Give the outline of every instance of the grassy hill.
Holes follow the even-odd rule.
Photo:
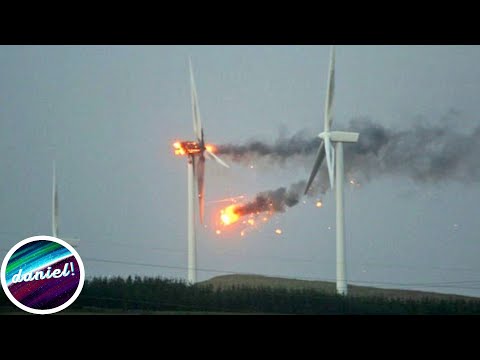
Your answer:
[[[315,290],[332,295],[336,293],[336,285],[334,282],[312,281],[282,278],[271,277],[256,275],[225,275],[212,278],[198,284],[210,285],[217,289],[227,289],[233,287],[265,288],[281,288],[291,290],[301,290],[308,289]],[[471,300],[480,301],[480,298],[459,295],[399,289],[387,289],[363,286],[348,285],[348,294],[353,297],[379,297],[387,299],[395,299],[418,300],[428,299],[443,300]]]
[[[192,285],[179,280],[156,277],[103,277],[87,279],[80,295],[69,308],[61,313],[62,315],[101,314],[128,314],[132,315],[147,314],[167,315],[172,314],[303,314],[333,315],[342,314],[408,315],[453,314],[480,314],[480,298],[428,292],[355,286],[349,286],[349,297],[336,296],[335,284],[331,282],[310,281],[251,275],[225,275]],[[22,313],[10,301],[4,293],[0,291],[0,314],[17,314]]]

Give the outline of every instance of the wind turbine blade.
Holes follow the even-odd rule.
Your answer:
[[[58,198],[56,182],[56,175],[55,160],[53,163],[52,196],[52,236],[54,237],[58,237],[58,210],[59,212],[58,205]]]
[[[325,151],[324,142],[322,141],[318,149],[316,157],[313,168],[304,193],[305,195],[307,194],[314,179],[322,163],[325,156]]]
[[[326,100],[325,104],[324,125],[324,131],[326,132],[330,130],[333,120],[333,105],[335,85],[335,48],[336,47],[332,46],[331,52],[329,73],[328,80]]]
[[[193,121],[193,125],[194,133],[198,141],[203,145],[203,131],[202,127],[199,107],[198,102],[198,98],[195,83],[193,72],[193,69],[190,57],[189,59],[190,73],[191,91],[192,107]]]
[[[334,187],[334,158],[335,154],[334,153],[335,151],[332,145],[329,137],[325,137],[325,148],[327,164],[329,176],[330,186],[332,190]]]
[[[221,165],[227,168],[230,168],[230,166],[224,162],[224,161],[214,154],[213,152],[206,150],[206,153],[217,162]]]
[[[199,206],[199,211],[200,221],[203,225],[204,219],[204,205],[205,201],[204,190],[205,163],[205,157],[202,155],[198,157],[198,161],[196,163],[196,170],[194,174],[194,177],[195,175],[197,179],[197,183]]]

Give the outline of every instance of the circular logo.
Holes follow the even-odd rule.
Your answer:
[[[82,290],[85,277],[83,262],[74,248],[66,242],[58,238],[47,236],[35,236],[23,240],[17,244],[6,254],[1,267],[1,280],[3,289],[10,300],[18,307],[28,312],[36,314],[49,314],[63,310],[74,302]]]

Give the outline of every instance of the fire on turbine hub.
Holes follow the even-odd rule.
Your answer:
[[[193,155],[202,152],[202,149],[199,143],[194,141],[186,141],[182,142],[177,141],[173,145],[175,155],[181,155],[179,156],[188,155]],[[214,152],[216,150],[214,145],[207,145],[206,144],[205,149],[210,152]]]

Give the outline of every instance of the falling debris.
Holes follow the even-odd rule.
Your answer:
[[[238,221],[240,217],[236,209],[239,206],[235,205],[231,205],[226,208],[221,210],[221,221],[223,225],[227,226]]]
[[[283,233],[281,229],[276,229],[275,232],[277,235],[281,235]]]
[[[316,203],[316,207],[319,208],[323,207],[323,204],[321,200],[318,200]]]
[[[293,207],[299,203],[306,184],[304,180],[291,185],[287,188],[283,187],[270,191],[260,192],[252,201],[245,203],[235,203],[225,208],[220,210],[220,224],[225,227],[229,227],[238,222],[243,226],[247,226],[241,231],[241,236],[244,236],[246,230],[259,229],[262,223],[266,223],[273,214],[285,212],[287,208]],[[245,220],[239,222],[240,218],[246,218]]]
[[[238,206],[234,211],[241,216],[243,216],[254,213],[259,214],[263,212],[282,213],[286,211],[286,208],[292,207],[298,204],[303,190],[305,186],[305,181],[301,181],[291,185],[289,188],[281,187],[275,190],[267,191],[257,194],[254,200],[246,204]]]

